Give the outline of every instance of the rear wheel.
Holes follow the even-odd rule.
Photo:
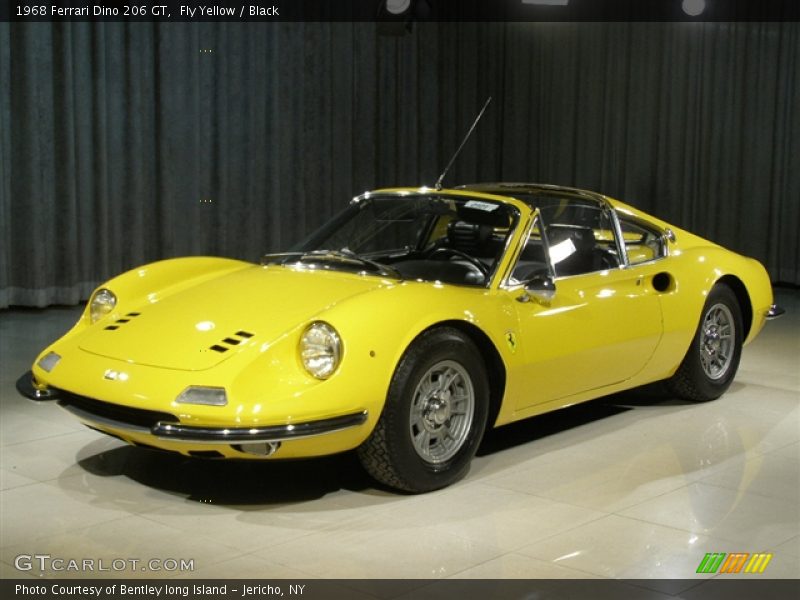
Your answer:
[[[681,398],[693,401],[705,401],[717,398],[725,392],[733,381],[740,361],[743,338],[743,329],[741,311],[736,297],[732,290],[725,285],[719,284],[713,288],[707,297],[696,333],[684,359],[676,373],[667,382],[670,391]]]
[[[358,451],[363,466],[376,480],[395,488],[412,492],[427,492],[449,485],[465,475],[480,442],[487,420],[489,395],[485,367],[480,354],[472,341],[457,329],[443,327],[428,331],[418,338],[405,353],[393,376],[386,402],[380,419],[371,435]]]

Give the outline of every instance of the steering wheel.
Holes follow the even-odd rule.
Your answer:
[[[445,247],[438,247],[428,254],[428,258],[432,258],[438,254],[444,254],[453,257],[457,257],[465,260],[478,269],[485,278],[488,278],[489,274],[489,268],[479,260],[469,255],[462,251],[453,248]]]

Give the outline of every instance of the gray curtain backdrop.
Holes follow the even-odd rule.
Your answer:
[[[433,184],[488,94],[495,100],[446,181],[450,184],[492,180],[540,181],[590,188],[612,195],[765,263],[773,280],[800,285],[800,23],[417,24],[412,34],[401,38],[377,36],[374,24],[221,24],[0,24],[0,307],[75,303],[86,298],[98,282],[139,264],[180,255],[220,255],[255,260],[264,252],[288,247],[340,209],[352,195],[380,186]]]

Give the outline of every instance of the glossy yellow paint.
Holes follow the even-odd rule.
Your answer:
[[[125,406],[173,413],[182,424],[213,427],[253,427],[313,421],[366,410],[369,418],[363,425],[316,437],[285,442],[273,457],[284,458],[323,455],[355,448],[365,440],[379,418],[393,372],[406,349],[422,331],[449,322],[488,342],[504,367],[505,387],[499,400],[498,425],[667,377],[677,370],[697,327],[705,296],[722,277],[736,277],[745,286],[751,304],[748,341],[759,332],[772,299],[770,281],[761,265],[614,200],[607,201],[619,211],[676,233],[667,257],[634,266],[556,280],[556,295],[548,302],[532,299],[524,303],[525,289],[507,283],[520,247],[528,235],[535,215],[528,206],[516,199],[451,189],[446,194],[503,201],[516,207],[521,217],[494,278],[486,289],[288,266],[262,266],[235,260],[199,257],[163,261],[133,270],[103,284],[118,296],[114,312],[92,324],[87,310],[69,333],[44,350],[32,368],[37,384]],[[327,380],[316,380],[303,369],[297,349],[303,329],[317,319],[333,325],[343,341],[343,358],[337,371]],[[92,426],[133,442],[179,452],[215,450],[228,457],[255,458],[224,445],[168,441],[90,421]],[[228,397],[227,407],[178,404],[175,399],[189,386],[225,387]],[[253,335],[221,354],[210,348],[241,330]],[[50,373],[43,371],[37,361],[51,351],[63,357]],[[403,188],[383,191],[411,195],[420,190]],[[109,370],[124,376],[105,377]]]

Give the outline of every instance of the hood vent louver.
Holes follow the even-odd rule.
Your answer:
[[[141,313],[137,312],[130,312],[118,319],[111,325],[104,327],[105,330],[113,331],[119,329],[122,324],[128,323],[134,318],[140,316]]]
[[[230,349],[242,343],[248,339],[253,337],[255,334],[241,330],[230,336],[226,337],[220,342],[209,347],[209,349],[216,352],[221,353],[227,352]]]

